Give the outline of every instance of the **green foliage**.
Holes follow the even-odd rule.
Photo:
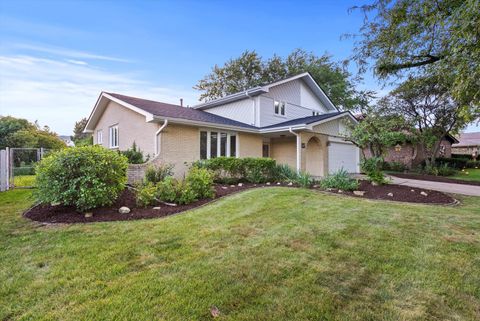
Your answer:
[[[75,122],[73,131],[74,135],[72,138],[75,144],[75,146],[85,146],[84,144],[89,141],[87,139],[91,137],[92,139],[92,144],[93,142],[93,138],[92,134],[86,133],[84,133],[85,128],[88,121],[88,119],[87,118],[83,118],[79,121]]]
[[[194,192],[197,197],[201,199],[206,198],[214,198],[215,194],[213,187],[214,180],[214,176],[213,172],[204,168],[200,168],[193,166],[189,171],[185,179],[188,186]]]
[[[361,162],[361,168],[363,172],[367,175],[369,180],[373,182],[381,185],[386,183],[387,182],[384,174],[382,170],[382,166],[384,162],[383,158],[379,157],[372,157],[367,159],[363,159]]]
[[[13,172],[14,176],[34,175],[35,175],[35,167],[33,164],[32,166],[20,167],[13,168]]]
[[[177,194],[176,203],[181,204],[189,204],[193,202],[198,200],[199,196],[197,192],[193,186],[189,182],[185,181],[179,181],[176,186],[177,192]]]
[[[154,184],[156,184],[159,182],[163,181],[166,177],[173,176],[173,165],[169,164],[162,164],[158,165],[152,165],[148,166],[145,172],[144,182],[150,182]]]
[[[382,166],[382,169],[385,170],[398,172],[402,172],[406,170],[407,168],[405,164],[400,162],[396,162],[395,161],[391,162],[384,162]]]
[[[244,180],[253,183],[261,183],[272,179],[275,170],[276,164],[275,160],[268,158],[245,158],[223,157],[219,157],[200,161],[193,164],[194,167],[199,167],[209,169],[214,173],[215,181],[224,181],[225,179],[240,180]]]
[[[320,181],[320,186],[325,189],[329,188],[332,189],[337,189],[341,190],[350,191],[358,189],[359,184],[358,181],[352,178],[347,171],[342,168],[336,172],[327,176]]]
[[[157,188],[154,184],[150,183],[145,183],[147,184],[140,184],[136,186],[136,200],[137,206],[141,207],[145,207],[156,204],[157,200],[156,199],[157,192]]]
[[[428,164],[423,167],[420,171],[425,174],[429,175],[440,176],[450,176],[455,174],[456,170],[445,163],[438,165],[434,165]]]
[[[480,94],[478,90],[478,79],[480,79],[480,48],[478,44],[480,19],[480,0],[438,0],[433,2],[429,0],[374,0],[372,4],[359,7],[365,14],[365,18],[352,58],[360,65],[360,72],[368,71],[368,63],[373,62],[376,73],[381,77],[413,75],[413,76],[436,75],[448,80],[451,84],[449,91],[456,100],[477,109],[480,104]]]
[[[295,49],[284,59],[275,55],[269,59],[265,60],[254,51],[244,51],[239,58],[229,60],[222,66],[215,66],[210,73],[200,80],[194,88],[202,92],[200,100],[207,101],[223,97],[230,94],[238,92],[267,83],[276,81],[305,72],[309,72],[317,83],[321,84],[322,88],[331,99],[334,104],[349,109],[355,107],[364,100],[360,98],[363,93],[357,92],[348,72],[341,64],[333,62],[329,55],[318,56],[300,49]]]
[[[129,163],[132,164],[141,164],[145,162],[143,156],[143,152],[139,149],[138,148],[135,142],[133,142],[132,147],[129,149],[125,151],[121,151],[121,155],[122,154],[126,157],[127,157]]]
[[[93,145],[93,136],[91,135],[89,136],[75,140],[74,142],[76,147],[80,147]]]
[[[310,174],[306,172],[300,172],[297,176],[297,177],[295,181],[297,184],[304,188],[308,188],[312,185],[314,181]]]
[[[178,181],[174,178],[170,176],[166,176],[165,179],[161,181],[156,184],[157,192],[156,192],[158,199],[159,199],[165,202],[175,202],[177,199],[177,189]]]
[[[125,187],[127,179],[126,172],[128,165],[126,158],[118,153],[99,146],[87,146],[85,147],[75,147],[61,150],[51,154],[40,161],[36,169],[37,176],[36,181],[38,201],[46,203],[59,203],[75,207],[80,211],[84,211],[101,206],[112,204]]]
[[[478,160],[468,160],[465,167],[468,168],[478,168],[476,169],[480,168],[480,161]]]
[[[297,173],[293,168],[286,164],[280,164],[276,165],[273,171],[273,178],[275,181],[282,182],[296,182],[298,178],[298,174]]]
[[[461,169],[466,168],[468,163],[470,160],[467,158],[442,158],[438,157],[440,158],[436,158],[436,164],[444,164],[454,169]]]

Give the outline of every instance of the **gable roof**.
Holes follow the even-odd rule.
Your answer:
[[[306,72],[299,74],[280,80],[267,84],[262,85],[239,92],[194,106],[193,108],[203,110],[207,109],[228,103],[260,95],[269,92],[270,88],[292,81],[299,79],[303,80],[319,100],[324,104],[327,109],[337,111],[338,109],[313,78],[309,72]]]
[[[458,139],[458,143],[457,143],[451,146],[454,147],[473,146],[480,146],[480,132],[475,132],[471,133],[463,133],[459,135]]]
[[[345,113],[346,112],[334,112],[332,113],[323,114],[319,115],[311,116],[300,118],[290,120],[280,123],[263,127],[261,128],[264,129],[279,127],[286,127],[300,125],[309,125],[309,124],[328,119]]]
[[[257,127],[227,118],[203,111],[177,105],[123,95],[115,93],[102,92],[99,97],[95,106],[88,120],[85,128],[85,132],[92,132],[96,124],[107,105],[109,101],[113,101],[125,107],[135,111],[145,116],[147,122],[152,121],[156,118],[175,120],[182,120],[192,122],[220,125],[250,129],[257,129]]]

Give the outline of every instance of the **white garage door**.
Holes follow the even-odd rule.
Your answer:
[[[328,150],[328,161],[329,173],[333,173],[337,171],[343,167],[347,172],[352,173],[358,173],[359,153],[359,149],[355,145],[342,143],[330,142]]]

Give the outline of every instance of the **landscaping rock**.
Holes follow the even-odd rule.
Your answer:
[[[343,190],[339,189],[338,192],[339,193],[343,193]]]
[[[127,206],[123,206],[119,208],[118,212],[121,214],[126,214],[130,213],[130,208],[126,207]]]
[[[243,186],[243,183],[238,183],[238,186],[241,187]]]
[[[271,183],[269,182],[267,182],[266,185],[271,185]]]
[[[420,194],[424,196],[428,196],[429,195],[425,192],[423,190]]]
[[[279,183],[278,181],[277,185],[281,185],[280,181]]]
[[[319,185],[313,185],[313,188],[319,188]]]
[[[373,186],[378,186],[380,185],[376,182],[372,181],[371,184]]]
[[[411,192],[415,192],[415,190],[413,189],[411,189]]]
[[[367,192],[363,191],[357,190],[352,192],[354,193],[352,194],[359,196],[365,196],[363,195]]]
[[[228,189],[228,187],[224,186],[220,187],[223,189]]]
[[[387,196],[392,197],[394,196],[394,194],[390,192],[390,193],[387,194]]]
[[[235,187],[235,185],[230,185],[230,187]]]
[[[88,212],[84,214],[85,218],[90,218],[94,215],[93,214],[92,212]]]
[[[157,207],[153,207],[153,210],[159,210],[162,208],[158,206]]]
[[[291,182],[290,182],[286,185],[291,186],[294,184]]]

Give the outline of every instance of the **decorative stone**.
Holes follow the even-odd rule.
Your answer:
[[[235,187],[235,185],[230,185],[230,187]]]
[[[355,190],[357,191],[353,191],[353,194],[359,196],[365,196],[363,195],[367,192],[365,191]]]
[[[91,212],[87,212],[84,214],[85,218],[91,218],[93,215],[93,213]]]
[[[424,196],[428,196],[429,195],[425,192],[423,190],[420,194]]]
[[[373,186],[378,186],[380,185],[376,182],[372,181],[371,184]]]
[[[266,185],[271,185],[271,183],[269,182],[267,182]]]
[[[411,192],[415,192],[415,190],[413,189],[411,189]]]
[[[343,193],[343,190],[339,189],[338,192],[339,193]]]
[[[313,188],[319,188],[319,185],[313,185]]]
[[[153,210],[159,210],[162,208],[158,206],[157,207],[153,207]]]
[[[390,192],[390,193],[387,194],[387,196],[392,197],[394,196],[394,194]]]
[[[121,214],[126,214],[130,213],[130,209],[128,207],[124,206],[123,206],[119,208],[118,212]]]
[[[281,183],[279,182],[277,182],[277,185],[281,185]]]
[[[238,183],[238,186],[241,187],[243,186],[243,183]]]
[[[328,188],[325,190],[329,191],[333,191],[335,189],[331,188]]]
[[[290,182],[286,185],[291,186],[294,184],[291,182]]]
[[[220,187],[223,189],[228,189],[228,187],[224,186]]]

